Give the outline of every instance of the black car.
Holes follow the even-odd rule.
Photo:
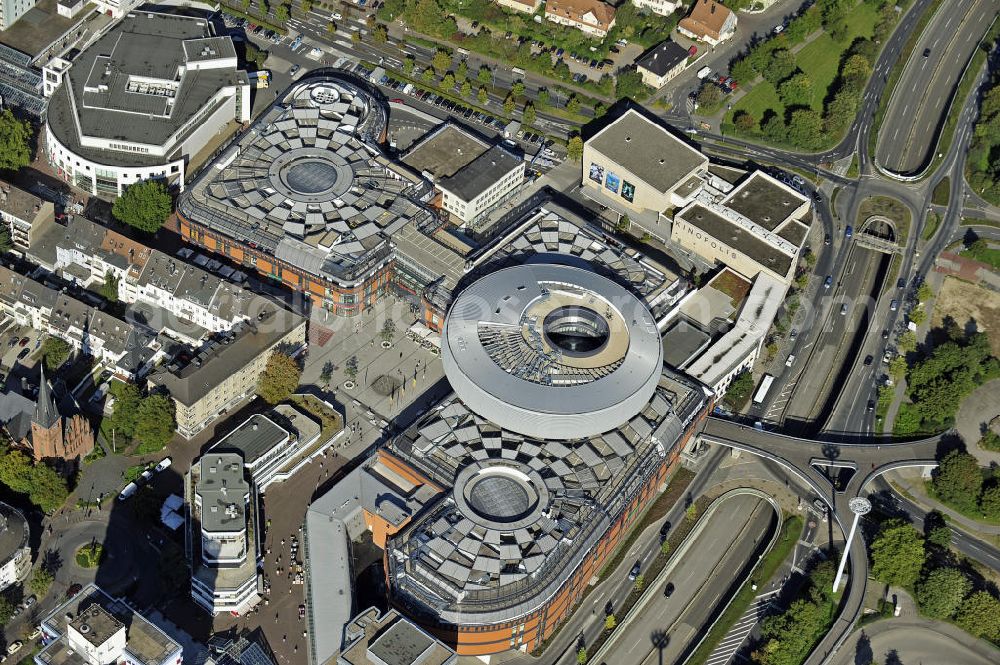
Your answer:
[[[905,288],[905,278],[901,278],[897,280],[897,289],[901,289]]]
[[[889,338],[890,333],[889,329],[884,329],[882,332],[882,339],[884,340]]]
[[[671,597],[675,589],[675,585],[672,583],[667,583],[664,588],[664,597],[669,598]]]
[[[825,234],[824,240],[824,244],[826,245],[830,245],[832,241],[831,235],[829,234]]]
[[[865,366],[869,366],[872,364],[873,360],[874,359],[872,355],[867,355],[864,360],[864,364]]]
[[[821,195],[818,190],[813,192],[813,197],[814,201],[818,203],[823,201],[821,200],[823,200]]]
[[[875,410],[875,401],[870,399],[867,403],[866,410],[870,412]]]
[[[608,601],[605,606],[604,611],[606,616],[613,614],[614,609],[611,601]]]
[[[17,356],[17,360],[22,360],[30,354],[31,350],[32,349],[26,348],[25,348],[21,350]]]
[[[925,48],[925,49],[923,52],[923,57],[926,58],[930,56],[931,50],[930,48]]]

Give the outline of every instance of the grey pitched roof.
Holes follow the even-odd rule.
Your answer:
[[[688,58],[688,50],[671,40],[665,40],[649,51],[636,62],[637,66],[647,70],[658,76],[662,76],[669,71],[673,69]]]

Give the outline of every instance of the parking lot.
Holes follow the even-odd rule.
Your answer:
[[[28,326],[19,325],[15,320],[9,317],[4,317],[0,323],[0,370],[7,374],[18,364],[28,367],[33,366],[32,356],[40,347],[44,337],[43,333]]]

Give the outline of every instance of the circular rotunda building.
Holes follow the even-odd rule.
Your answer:
[[[456,296],[444,322],[441,356],[453,393],[389,444],[388,450],[443,489],[442,497],[386,542],[387,575],[394,604],[466,655],[483,655],[512,649],[535,650],[571,611],[596,573],[663,482],[708,402],[704,387],[663,365],[662,340],[646,302],[618,282],[587,269],[540,261],[497,270],[473,282]]]

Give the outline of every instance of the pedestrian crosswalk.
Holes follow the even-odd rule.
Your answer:
[[[706,665],[726,665],[731,662],[760,619],[766,615],[772,600],[779,591],[776,590],[757,596],[744,613],[734,624],[706,660]]]

